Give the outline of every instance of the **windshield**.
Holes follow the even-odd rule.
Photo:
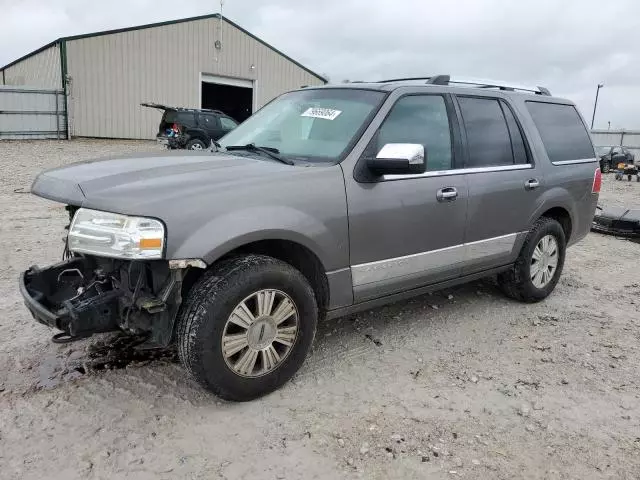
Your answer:
[[[308,161],[321,161],[334,163],[338,161],[367,119],[382,101],[385,94],[380,92],[348,88],[350,89],[320,89],[302,90],[284,94],[267,105],[219,141],[222,147],[252,144],[257,146],[275,149],[283,156]]]
[[[600,155],[604,155],[608,154],[611,148],[610,146],[600,146],[602,147],[597,147],[598,153]]]

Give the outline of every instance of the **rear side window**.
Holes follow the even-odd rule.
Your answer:
[[[164,122],[171,124],[176,123],[180,125],[191,126],[195,124],[193,112],[183,112],[177,111],[167,110],[164,117]]]
[[[575,107],[570,105],[526,101],[527,107],[539,132],[548,156],[552,162],[558,162],[594,158],[595,154],[589,135]]]
[[[497,99],[469,97],[457,97],[460,107],[466,132],[469,155],[466,167],[473,168],[491,166],[514,165],[514,154],[511,143],[511,139],[508,126],[501,106]]]

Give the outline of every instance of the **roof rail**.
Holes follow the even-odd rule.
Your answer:
[[[412,77],[384,80],[377,83],[387,83],[403,81],[407,81],[426,80],[426,84],[439,85],[449,85],[453,84],[474,86],[480,88],[495,88],[506,91],[524,91],[547,96],[551,96],[550,92],[547,88],[538,86],[526,86],[508,83],[501,81],[485,80],[481,79],[459,78],[452,78],[448,75],[437,75],[428,77]]]

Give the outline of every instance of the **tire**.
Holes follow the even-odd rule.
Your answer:
[[[566,250],[566,239],[562,227],[557,220],[542,216],[534,225],[527,236],[514,266],[509,270],[498,275],[498,283],[505,294],[510,297],[519,301],[530,303],[541,301],[551,294],[557,284],[563,268]],[[557,249],[557,261],[555,269],[547,283],[540,287],[535,284],[531,274],[534,252],[541,241],[550,236],[555,240]]]
[[[610,164],[607,162],[603,162],[602,167],[602,173],[605,174],[610,172]]]
[[[205,150],[207,147],[204,141],[203,141],[199,139],[191,139],[186,145],[186,149],[189,150],[194,150],[198,151]]]
[[[206,272],[190,291],[178,317],[177,324],[177,339],[179,356],[187,371],[205,388],[223,399],[235,401],[248,401],[276,390],[290,379],[302,365],[311,347],[315,335],[318,313],[315,295],[308,281],[300,272],[285,262],[264,255],[246,255],[225,260]],[[263,324],[258,338],[250,325],[246,330],[231,321],[232,313],[238,311],[242,304],[254,312],[258,307],[257,292],[274,292],[273,307],[273,317],[255,315],[254,324],[277,317],[279,305],[288,298],[297,313],[288,317],[281,325],[291,325],[285,322],[296,322],[297,330],[291,346],[282,345],[277,338],[280,327],[268,326],[266,334]],[[238,366],[247,352],[251,353],[250,338],[262,342],[264,335],[277,334],[268,348],[264,345],[254,345],[253,352],[260,348],[277,350],[279,362],[270,370],[266,351],[257,353],[253,364],[256,371],[249,373]],[[236,347],[230,343],[223,343],[223,338],[228,339],[232,328],[237,329],[233,334],[248,346],[234,355],[228,355]]]

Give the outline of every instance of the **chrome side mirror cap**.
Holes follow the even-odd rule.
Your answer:
[[[375,158],[371,158],[367,159],[367,165],[370,170],[379,175],[390,174],[417,174],[426,172],[426,154],[424,146],[420,144],[398,143],[389,143],[384,145]]]

